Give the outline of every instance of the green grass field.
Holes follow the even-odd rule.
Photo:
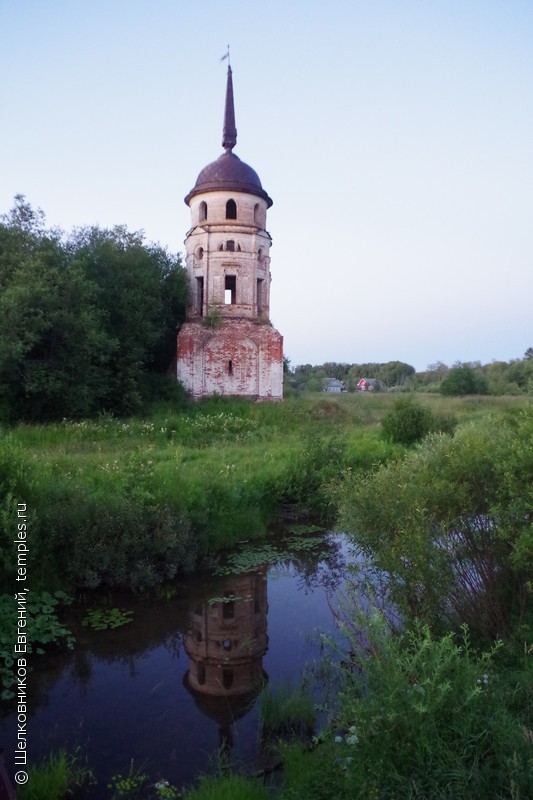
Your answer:
[[[229,547],[242,538],[262,537],[283,506],[312,516],[330,525],[336,518],[335,490],[348,472],[374,469],[377,465],[402,454],[404,446],[384,441],[379,423],[398,400],[394,395],[337,395],[312,394],[272,404],[217,398],[191,405],[186,411],[174,411],[171,406],[156,406],[145,419],[116,419],[106,414],[96,419],[43,425],[21,425],[0,431],[0,479],[4,536],[8,533],[11,504],[26,503],[32,515],[32,553],[35,560],[35,577],[46,576],[46,589],[53,575],[59,587],[157,583],[194,566],[199,555],[214,549]],[[493,413],[512,414],[527,404],[527,398],[445,398],[433,395],[419,395],[418,402],[440,414],[454,415],[460,423]],[[8,574],[13,565],[5,555],[3,568]]]

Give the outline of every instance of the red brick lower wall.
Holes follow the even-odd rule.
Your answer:
[[[198,322],[187,322],[179,331],[177,346],[177,378],[195,398],[213,395],[252,397],[263,400],[281,400],[283,396],[283,336],[267,324],[257,324],[250,320],[226,320],[220,328],[211,329]]]

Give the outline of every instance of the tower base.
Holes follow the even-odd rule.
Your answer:
[[[196,399],[215,395],[245,397],[260,400],[278,401],[283,399],[283,338],[279,332],[266,324],[244,319],[224,320],[220,327],[212,329],[199,322],[188,322],[183,325],[178,335],[177,348],[177,378],[192,395]]]

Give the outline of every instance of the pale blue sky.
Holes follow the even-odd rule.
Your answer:
[[[238,129],[236,154],[255,169],[274,202],[267,225],[273,237],[271,317],[285,339],[285,351],[293,364],[404,360],[423,370],[428,363],[519,358],[533,343],[533,7],[531,0],[362,0],[242,2],[151,0],[0,0],[1,54],[0,211],[8,211],[17,192],[45,211],[49,224],[63,227],[124,224],[175,251],[182,250],[190,214],[183,201],[202,167],[220,155],[226,67],[219,60],[230,42]]]

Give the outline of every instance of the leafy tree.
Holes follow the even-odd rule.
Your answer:
[[[102,314],[95,305],[95,288],[75,265],[63,265],[59,257],[57,265],[47,264],[45,259],[36,255],[23,260],[13,274],[13,278],[0,297],[0,374],[5,405],[16,411],[17,416],[31,419],[64,416],[80,416],[92,413],[105,394],[108,372],[105,366],[117,344],[105,334],[102,324]]]
[[[138,407],[150,383],[149,374],[165,373],[175,356],[177,328],[185,316],[187,281],[179,257],[171,255],[161,247],[145,243],[142,234],[128,232],[124,226],[102,231],[97,227],[78,229],[68,238],[61,231],[45,230],[43,212],[35,210],[19,195],[12,210],[0,219],[0,414],[8,418],[78,417],[107,408],[117,413],[128,413]]]
[[[488,388],[487,382],[483,374],[468,364],[458,362],[451,368],[442,382],[440,387],[440,391],[443,395],[452,396],[462,396],[472,394],[488,394]]]
[[[105,326],[107,334],[119,343],[110,363],[112,378],[109,389],[108,406],[120,412],[131,412],[138,406],[141,398],[141,384],[147,371],[165,373],[175,357],[177,328],[185,317],[187,294],[187,281],[179,257],[174,257],[161,247],[145,244],[141,233],[129,233],[122,225],[109,230],[91,228],[77,231],[75,235],[75,251],[86,272],[101,290],[99,303],[105,314]]]

